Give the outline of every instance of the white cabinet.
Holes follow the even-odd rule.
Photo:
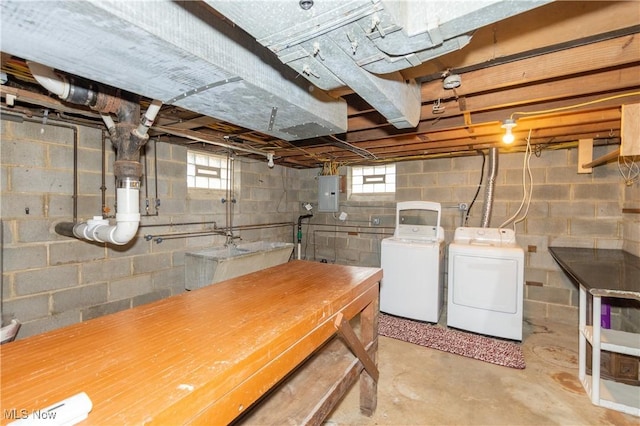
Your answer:
[[[591,295],[581,284],[580,290],[579,325],[580,330],[579,343],[579,377],[593,404],[623,412],[640,417],[640,387],[602,379],[600,375],[600,359],[602,350],[635,356],[640,356],[640,334],[601,328],[601,296]],[[587,342],[592,345],[592,375],[586,375],[586,356]],[[592,297],[592,325],[587,325],[587,297]]]

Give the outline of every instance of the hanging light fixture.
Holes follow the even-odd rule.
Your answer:
[[[505,130],[505,134],[504,134],[502,139],[505,144],[509,144],[513,143],[514,139],[515,139],[512,130],[516,125],[515,121],[510,118],[505,120],[504,121],[501,127]]]

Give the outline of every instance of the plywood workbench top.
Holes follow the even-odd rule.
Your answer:
[[[1,402],[3,412],[13,409],[30,411],[40,409],[83,391],[93,400],[93,409],[84,424],[139,424],[226,423],[238,415],[314,351],[336,331],[331,320],[340,312],[350,319],[377,298],[382,271],[376,268],[354,267],[293,260],[288,263],[138,307],[0,346],[2,367]],[[2,424],[11,420],[3,417]]]

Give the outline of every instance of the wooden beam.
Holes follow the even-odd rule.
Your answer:
[[[581,74],[598,71],[604,63],[608,68],[621,67],[640,61],[640,37],[626,36],[525,59],[462,74],[462,85],[456,89],[456,96],[464,96],[472,93],[490,91],[517,85],[530,85],[538,82],[561,78],[574,74]],[[422,99],[446,99],[452,96],[451,90],[444,89],[440,80],[436,80],[422,85],[421,89]]]
[[[616,149],[616,150],[602,156],[588,163],[582,165],[583,168],[590,168],[598,166],[606,163],[612,160],[617,158],[620,154],[620,149]]]
[[[579,2],[556,1],[509,18],[497,23],[480,28],[474,34],[469,44],[463,48],[402,72],[405,77],[412,78],[438,74],[448,69],[464,68],[478,64],[490,63],[497,59],[523,52],[578,40],[613,31],[631,27],[638,24],[638,6],[636,1],[587,1]]]
[[[578,142],[578,168],[577,173],[581,174],[586,173],[592,173],[592,167],[584,167],[583,164],[587,164],[592,161],[593,157],[593,139],[580,139]]]
[[[621,132],[621,155],[626,156],[631,156],[640,155],[640,103],[632,104],[622,105]]]

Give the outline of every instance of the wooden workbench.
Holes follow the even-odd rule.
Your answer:
[[[81,392],[86,392],[93,402],[93,408],[84,424],[226,424],[241,415],[278,384],[304,370],[303,364],[313,363],[325,349],[335,352],[342,343],[331,342],[340,319],[347,321],[360,314],[360,338],[370,357],[369,361],[376,360],[379,281],[383,278],[381,269],[345,266],[293,260],[288,263],[148,304],[0,346],[2,367],[1,410],[37,410]],[[327,395],[306,415],[299,406],[291,407],[304,422],[320,423],[336,400],[336,394],[344,394],[351,383],[360,377],[361,411],[371,414],[376,406],[376,384],[351,349],[346,356],[350,358],[348,371],[338,371],[339,383],[330,385]],[[289,415],[283,411],[271,413],[286,421]],[[319,379],[306,379],[309,388],[315,388]],[[277,418],[267,420],[262,416],[261,421],[278,422]],[[2,425],[13,420],[2,417]]]

